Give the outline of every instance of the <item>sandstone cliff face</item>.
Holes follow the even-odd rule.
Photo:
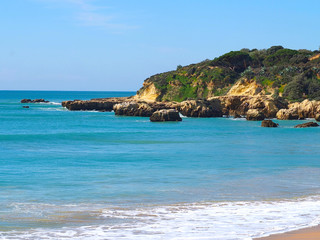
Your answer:
[[[257,84],[257,82],[253,80],[243,79],[240,80],[234,84],[227,94],[229,96],[255,96],[259,94],[264,94],[263,87],[261,84]]]
[[[161,94],[159,90],[155,87],[154,83],[144,82],[143,85],[143,89],[137,93],[138,94],[134,97],[138,100],[151,101],[156,101],[160,95]]]

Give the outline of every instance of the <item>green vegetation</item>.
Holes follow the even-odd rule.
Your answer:
[[[320,58],[308,59],[318,55],[320,51],[298,50],[287,49],[280,46],[274,46],[267,49],[258,50],[256,49],[242,49],[239,51],[232,51],[212,60],[205,60],[199,63],[186,66],[178,65],[176,71],[172,71],[155,75],[150,77],[145,81],[154,83],[155,86],[161,93],[158,100],[181,101],[188,99],[200,99],[215,96],[220,96],[226,94],[233,84],[242,78],[253,79],[258,83],[262,85],[266,93],[272,91],[275,97],[281,95],[291,101],[300,101],[307,98],[312,99],[320,99]]]

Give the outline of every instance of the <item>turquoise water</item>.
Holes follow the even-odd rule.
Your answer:
[[[60,92],[38,91],[0,91],[0,238],[7,239],[187,239],[245,239],[312,225],[319,223],[320,205],[320,128],[296,129],[292,127],[302,121],[278,121],[280,128],[272,129],[259,127],[261,123],[229,118],[184,118],[180,123],[151,123],[147,117],[116,117],[113,112],[71,112],[61,107],[60,102],[65,100],[128,96],[135,92]],[[46,98],[51,104],[28,104],[30,109],[24,109],[20,103],[21,98]],[[234,232],[226,234],[226,228],[233,224]]]

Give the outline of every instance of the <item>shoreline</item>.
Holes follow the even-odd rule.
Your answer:
[[[320,225],[316,225],[318,226],[309,227],[283,233],[275,234],[270,235],[270,236],[258,238],[253,238],[253,240],[319,240],[320,238]]]

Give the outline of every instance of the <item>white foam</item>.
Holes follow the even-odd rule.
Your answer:
[[[38,107],[40,108],[36,108],[39,110],[44,111],[67,111],[67,109],[62,107],[57,107],[59,108],[53,107],[44,108]]]
[[[47,229],[36,229],[25,231],[4,232],[0,233],[0,239],[45,239],[98,239],[156,240],[245,240],[298,229],[306,227],[318,225],[320,222],[320,196],[314,196],[292,200],[270,201],[234,202],[202,203],[169,205],[163,206],[144,207],[132,209],[114,208],[103,209],[99,218],[105,219],[108,224],[102,225],[77,227],[73,228]],[[109,221],[112,219],[118,221]]]
[[[57,105],[61,105],[63,103],[59,102],[49,102],[46,104]]]

